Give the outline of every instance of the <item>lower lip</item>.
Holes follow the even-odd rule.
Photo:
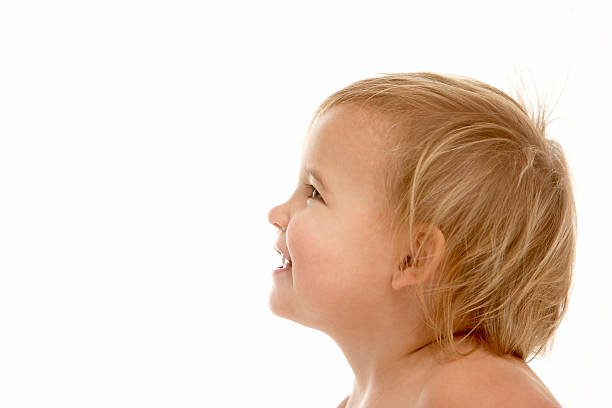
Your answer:
[[[292,270],[292,266],[290,266],[286,268],[277,268],[273,270],[273,275],[277,275],[277,274],[285,272],[290,271]]]

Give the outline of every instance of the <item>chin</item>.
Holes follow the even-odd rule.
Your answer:
[[[292,308],[288,299],[283,297],[279,293],[271,292],[268,305],[271,312],[275,315],[279,317],[288,319],[293,320],[291,316],[293,315]]]

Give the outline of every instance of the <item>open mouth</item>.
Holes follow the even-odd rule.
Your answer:
[[[284,254],[282,257],[283,265],[275,269],[274,272],[275,273],[291,270],[292,268],[292,261],[284,257]]]

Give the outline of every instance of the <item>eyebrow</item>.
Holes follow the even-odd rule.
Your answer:
[[[323,189],[327,192],[329,191],[327,185],[324,180],[321,174],[317,169],[313,168],[306,168],[306,172],[309,174],[320,184]]]

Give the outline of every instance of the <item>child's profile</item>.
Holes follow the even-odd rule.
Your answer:
[[[296,187],[289,200],[269,210],[268,220],[279,229],[276,248],[285,264],[274,272],[269,307],[274,314],[328,334],[340,347],[354,373],[353,390],[338,407],[445,407],[449,406],[518,407],[557,407],[561,406],[525,361],[549,350],[556,330],[565,314],[571,285],[576,245],[576,213],[569,170],[561,145],[546,137],[546,121],[541,110],[537,118],[520,103],[496,88],[470,78],[430,73],[387,74],[356,82],[328,97],[316,111],[302,145],[300,172]]]

